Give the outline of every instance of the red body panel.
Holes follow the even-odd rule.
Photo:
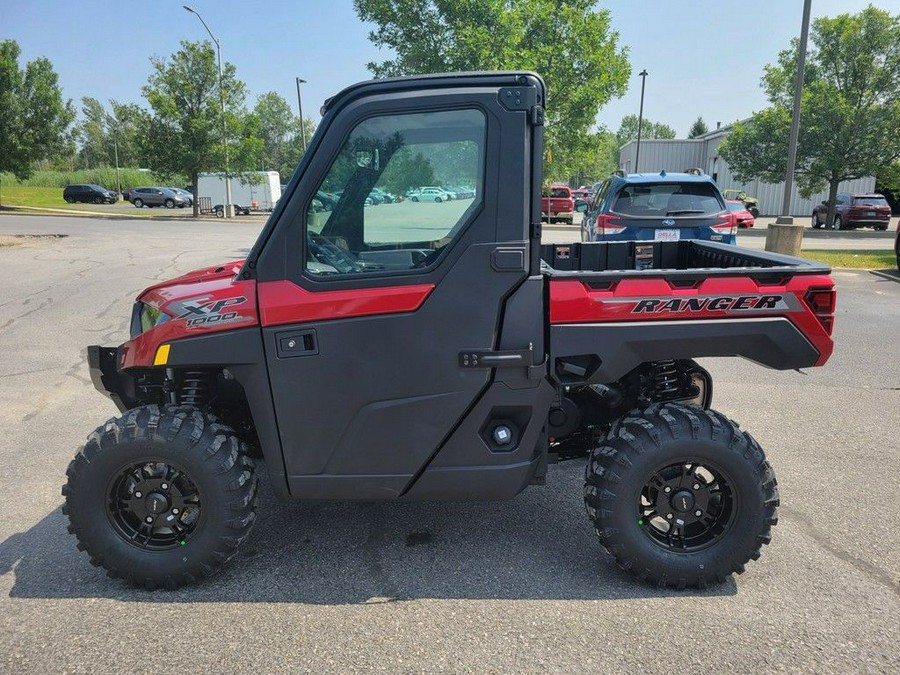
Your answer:
[[[435,288],[430,284],[358,289],[339,291],[310,292],[289,281],[274,281],[259,284],[258,292],[263,326],[268,326],[395,313],[411,312],[418,309]]]
[[[256,281],[235,280],[235,275],[241,263],[230,263],[223,266],[212,267],[192,272],[171,281],[148,288],[137,299],[160,310],[171,318],[123,344],[120,353],[120,368],[152,366],[158,346],[178,339],[258,325],[259,321],[256,303]]]
[[[663,278],[623,279],[609,289],[601,290],[592,288],[582,281],[563,279],[550,281],[550,324],[656,321],[776,316],[788,318],[818,350],[820,357],[815,365],[823,365],[833,352],[833,341],[829,332],[804,299],[811,289],[834,289],[833,281],[826,275],[807,276],[795,275],[784,285],[760,285],[752,277],[710,277],[689,288],[677,288]]]

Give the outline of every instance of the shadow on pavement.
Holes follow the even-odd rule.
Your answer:
[[[457,599],[548,599],[611,600],[696,595],[711,597],[737,594],[734,579],[702,592],[661,591],[636,581],[619,569],[598,543],[581,505],[582,462],[571,462],[554,469],[545,487],[527,490],[513,501],[492,503],[286,503],[277,501],[263,480],[257,524],[244,546],[221,574],[198,585],[172,592],[150,592],[133,589],[90,565],[86,555],[76,551],[74,538],[66,533],[67,519],[57,508],[26,532],[14,534],[0,544],[0,574],[15,573],[11,598],[102,598],[143,602],[253,602],[339,604],[375,603],[430,598]]]

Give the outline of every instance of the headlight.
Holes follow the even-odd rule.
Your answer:
[[[132,337],[143,333],[152,328],[168,321],[171,317],[157,308],[144,303],[139,302],[138,319],[138,326],[132,326],[140,328]]]

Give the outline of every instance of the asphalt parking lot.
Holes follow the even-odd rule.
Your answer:
[[[631,581],[599,547],[581,504],[583,462],[573,461],[551,467],[546,486],[530,488],[510,502],[483,504],[280,503],[263,487],[257,527],[223,574],[199,586],[175,592],[143,593],[108,578],[77,551],[59,509],[66,465],[89,432],[117,412],[90,384],[83,351],[86,344],[117,344],[125,339],[133,299],[142,288],[182,272],[246,255],[262,223],[118,220],[0,215],[0,235],[37,235],[0,248],[4,280],[0,292],[0,545],[0,672],[383,672],[562,673],[599,672],[900,672],[900,367],[900,283],[862,271],[835,271],[839,294],[834,356],[826,367],[802,372],[773,372],[737,358],[704,361],[715,380],[714,405],[752,432],[765,448],[780,482],[782,507],[772,543],[744,574],[704,592],[659,591]]]

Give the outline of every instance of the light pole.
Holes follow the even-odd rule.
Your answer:
[[[118,153],[117,134],[117,130],[114,126],[113,130],[114,136],[114,152],[116,173],[117,185],[117,191],[121,196],[121,185],[119,164]]]
[[[220,102],[222,118],[223,144],[225,159],[225,193],[224,217],[229,218],[234,217],[234,211],[232,203],[229,170],[229,161],[227,135],[227,126],[225,116],[225,110],[221,50],[219,41],[213,34],[199,13],[189,6],[185,5],[182,7],[187,11],[196,15],[203,25],[216,45],[218,64]]]
[[[795,75],[795,87],[787,164],[781,217],[791,217],[790,209],[793,184],[793,175],[795,170],[800,120],[800,112],[803,88],[811,6],[811,0],[805,0],[802,18],[802,23],[798,57],[797,71]]]
[[[302,103],[300,89],[300,85],[307,82],[306,81],[296,76],[296,82],[298,102],[298,106],[300,118],[300,122],[304,154],[307,146],[304,121],[302,113]]]
[[[648,73],[645,68],[638,74],[642,79],[641,95],[639,113],[639,121],[636,152],[634,172],[639,173],[638,163],[639,165],[640,148],[642,132],[642,119],[644,99],[645,84]]]

